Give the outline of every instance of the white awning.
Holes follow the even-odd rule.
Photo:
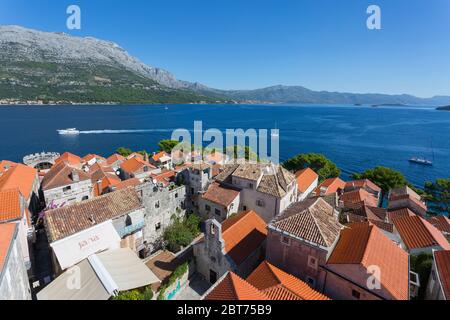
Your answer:
[[[74,265],[87,258],[91,255],[104,250],[120,248],[120,243],[121,239],[113,225],[111,220],[107,221],[55,242],[50,244],[56,256],[62,271]]]
[[[132,250],[128,248],[124,248],[122,249],[110,250],[97,254],[96,255],[105,269],[106,269],[112,279],[112,282],[117,285],[119,291],[125,291],[150,285],[161,281],[156,276]]]
[[[107,300],[112,296],[107,291],[91,266],[88,260],[84,260],[65,272],[53,281],[46,287],[37,294],[37,300]]]

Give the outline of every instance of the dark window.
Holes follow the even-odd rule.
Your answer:
[[[71,190],[71,186],[68,186],[63,188],[63,192],[67,192],[67,191]]]
[[[156,209],[160,208],[160,204],[158,200],[155,204],[155,207]]]
[[[210,283],[213,284],[217,282],[217,273],[215,271],[211,270],[210,271]]]
[[[84,196],[82,199],[82,201],[88,200],[89,198],[89,196]]]
[[[205,210],[207,211],[211,211],[211,207],[209,205],[205,205]]]
[[[161,223],[157,223],[155,226],[155,230],[157,231],[161,229]]]
[[[191,194],[192,194],[196,193],[194,192],[194,188],[191,188]]]
[[[284,236],[282,236],[282,242],[285,244],[289,245],[290,243],[290,239],[288,237]]]
[[[356,290],[352,290],[352,296],[357,299],[360,299],[360,292]]]
[[[175,198],[178,198],[178,193],[175,193]]]
[[[132,225],[132,219],[128,214],[125,221],[126,228],[127,227]]]
[[[221,211],[219,209],[215,209],[215,214],[219,216],[221,215]]]

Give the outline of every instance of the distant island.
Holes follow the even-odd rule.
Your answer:
[[[438,110],[446,111],[450,111],[450,105],[446,106],[444,106],[436,108]]]

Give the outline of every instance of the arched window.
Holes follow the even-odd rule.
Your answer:
[[[128,214],[125,221],[126,228],[127,227],[132,225],[132,219]]]

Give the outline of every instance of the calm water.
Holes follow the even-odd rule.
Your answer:
[[[194,120],[203,120],[204,128],[257,128],[274,128],[276,123],[280,131],[280,149],[282,160],[300,153],[311,152],[322,153],[337,163],[344,173],[344,179],[350,173],[381,165],[394,168],[404,173],[409,180],[417,186],[422,186],[424,181],[442,177],[450,177],[450,113],[424,108],[395,108],[383,107],[377,108],[345,106],[317,106],[179,105],[173,105],[166,110],[164,106],[90,106],[0,107],[0,159],[20,161],[24,155],[45,150],[61,152],[68,151],[81,155],[92,153],[108,156],[119,147],[124,146],[136,150],[155,150],[160,139],[169,139],[174,128],[186,128],[192,131]],[[434,148],[435,162],[433,168],[408,163],[408,159],[413,156],[432,157],[431,144]],[[58,136],[56,129],[75,127],[85,132],[76,137]]]

